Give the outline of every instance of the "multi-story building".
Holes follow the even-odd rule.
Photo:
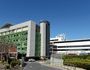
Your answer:
[[[45,52],[49,49],[47,48],[49,45],[49,34],[50,36],[49,32],[50,33],[49,29],[50,31],[50,26],[48,21],[44,21],[40,22],[40,26],[36,24],[34,24],[36,23],[32,21],[29,21],[15,25],[11,26],[4,27],[6,28],[1,28],[0,31],[0,42],[3,43],[8,44],[12,44],[16,45],[18,54],[25,55],[27,56],[25,57],[44,57],[48,56],[49,52],[48,54]]]
[[[74,54],[78,55],[83,54],[90,54],[90,39],[83,39],[69,40],[65,40],[63,36],[58,36],[60,37],[51,38],[50,41],[51,48],[50,51],[54,53],[61,54]]]

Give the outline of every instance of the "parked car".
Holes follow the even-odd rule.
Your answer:
[[[29,62],[35,62],[35,59],[29,59]]]

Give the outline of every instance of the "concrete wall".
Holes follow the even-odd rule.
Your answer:
[[[46,24],[44,23],[40,23],[40,27],[41,39],[41,56],[46,56]]]
[[[31,23],[31,21],[26,21],[28,22],[24,22],[13,26],[11,26],[8,28],[6,28],[0,29],[0,34],[2,32],[6,32],[12,30],[10,31],[14,30],[18,30],[27,26],[28,26],[29,23]]]
[[[83,41],[79,42],[70,42],[60,43],[56,43],[53,45],[62,46],[80,46],[84,45],[82,46],[86,45],[90,45],[90,41]]]
[[[76,55],[82,54],[86,54],[90,53],[90,39],[84,39],[86,40],[83,39],[79,40],[75,40],[67,41],[55,42],[51,45],[56,46],[57,50],[56,53],[57,53],[60,54],[58,53],[67,54],[78,54]]]
[[[28,34],[27,38],[28,36],[27,40],[28,38],[27,43],[27,52],[26,56],[29,57],[34,57],[35,55],[35,36],[36,30],[36,26],[35,22],[33,22],[31,21],[28,25]]]
[[[40,27],[41,39],[41,57],[49,57],[49,46],[50,42],[49,44],[50,38],[50,26],[49,22],[45,20],[46,21],[41,21],[40,23]]]
[[[0,29],[0,35],[6,35],[10,34],[24,31],[28,31],[27,40],[27,51],[25,52],[27,52],[26,56],[28,57],[32,57],[35,56],[35,36],[36,30],[36,26],[35,22],[31,21],[26,21],[28,22],[24,22],[16,25],[11,26],[8,28],[6,28]]]

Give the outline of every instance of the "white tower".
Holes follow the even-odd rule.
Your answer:
[[[26,56],[29,57],[34,57],[35,55],[35,36],[36,30],[36,26],[35,22],[31,21],[28,25],[28,33],[27,40],[28,38],[27,43],[27,52]]]
[[[43,21],[41,22],[40,23],[40,27],[41,39],[41,52],[40,56],[43,57],[48,57],[49,55],[49,47],[50,35],[50,25],[48,21]]]

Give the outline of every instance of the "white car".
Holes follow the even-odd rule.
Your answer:
[[[35,62],[35,60],[33,59],[29,59],[29,62]]]

